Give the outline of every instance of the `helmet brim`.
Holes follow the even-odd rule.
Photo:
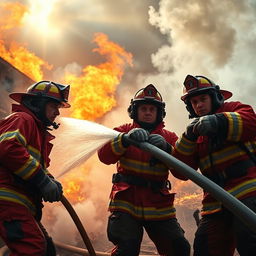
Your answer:
[[[181,100],[184,101],[188,98],[202,94],[207,94],[207,91],[212,90],[212,87],[211,89],[209,88],[203,88],[199,89],[198,91],[198,89],[193,92],[192,90],[190,93],[187,93],[181,97]],[[223,95],[224,99],[225,100],[226,100],[232,97],[232,92],[225,90],[220,89],[220,93]]]
[[[29,93],[13,93],[9,94],[9,97],[15,101],[19,103],[21,103],[23,96],[24,96],[28,95],[26,96],[38,97],[38,95],[36,95]],[[61,104],[61,108],[69,108],[72,106],[68,103],[63,101],[59,101],[59,100],[53,97],[48,97],[46,98],[52,99],[59,102]]]
[[[220,90],[220,91],[224,98],[224,100],[226,100],[232,97],[233,93],[232,95],[232,92],[225,90]]]

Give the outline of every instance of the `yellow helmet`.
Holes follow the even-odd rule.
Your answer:
[[[41,81],[32,85],[27,89],[26,93],[12,93],[8,96],[16,101],[20,103],[22,102],[22,98],[25,96],[39,97],[52,99],[57,101],[62,105],[60,106],[64,108],[68,108],[71,106],[68,102],[68,100],[70,85],[65,85],[49,81]]]

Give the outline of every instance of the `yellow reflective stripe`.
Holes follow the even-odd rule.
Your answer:
[[[241,183],[238,185],[227,191],[230,193],[234,196],[238,198],[250,192],[255,191],[256,191],[256,179],[254,179]]]
[[[239,198],[251,192],[256,191],[256,179],[251,180],[247,181],[246,181],[226,191],[228,192],[234,196],[234,197]],[[222,207],[220,202],[217,202],[216,200],[216,202],[204,204],[202,210],[202,215],[204,214],[208,214],[220,211]]]
[[[35,214],[36,210],[36,208],[34,204],[24,195],[19,193],[16,191],[9,189],[0,187],[0,200],[8,201],[21,204],[22,205],[23,205],[29,209],[30,209],[33,214]]]
[[[116,210],[120,209],[128,211],[130,214],[138,218],[149,219],[162,219],[167,217],[171,217],[175,216],[176,210],[173,206],[168,207],[164,208],[148,207],[142,207],[136,206],[126,201],[122,200],[113,200],[110,202],[109,209],[112,210]]]
[[[246,154],[247,153],[238,146],[239,145],[234,145],[229,147],[228,147],[220,151],[212,153],[212,158],[213,164],[220,164],[228,160],[238,157],[238,156],[242,156]],[[200,160],[200,169],[204,170],[205,169],[209,168],[211,165],[210,158],[208,154],[207,156],[201,159]]]
[[[175,148],[177,151],[178,152],[184,155],[191,155],[195,152],[196,146],[196,142],[191,142],[193,141],[188,140],[183,136],[178,140],[177,140],[175,144]]]
[[[34,89],[44,91],[46,87],[48,84],[49,83],[41,83],[37,85]]]
[[[31,156],[33,157],[40,162],[41,158],[41,154],[39,150],[35,148],[30,145],[28,145],[27,149]]]
[[[57,87],[55,86],[51,86],[49,91],[55,93],[59,93],[59,91]]]
[[[23,179],[29,179],[29,178],[37,169],[39,165],[39,163],[36,159],[31,156],[30,156],[26,163],[19,169],[16,171],[14,173]]]
[[[44,173],[48,175],[48,174],[52,174],[47,170],[49,169],[43,169]]]
[[[126,158],[122,157],[120,160],[120,166],[123,168],[127,170],[131,170],[137,173],[154,175],[157,176],[161,176],[166,175],[166,171],[167,173],[169,168],[162,164],[157,164],[153,166],[150,166],[148,162],[142,162]]]
[[[208,203],[204,204],[201,213],[202,211],[202,215],[207,214],[208,214],[220,211],[222,207],[222,204],[220,202],[216,201],[217,202]]]
[[[27,145],[27,143],[25,138],[20,132],[18,128],[17,130],[13,131],[11,131],[1,134],[0,138],[0,142],[2,142],[6,140],[15,139],[21,144],[25,146]]]
[[[125,146],[124,148],[121,141],[121,138],[122,134],[119,134],[118,136],[113,139],[112,138],[111,145],[112,151],[117,155],[122,155],[126,150]]]
[[[239,113],[235,112],[224,112],[228,120],[228,129],[227,140],[234,141],[238,141],[240,140],[243,128],[243,122],[241,117]]]

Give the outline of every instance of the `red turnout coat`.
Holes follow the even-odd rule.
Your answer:
[[[110,199],[109,210],[110,212],[117,211],[127,212],[137,219],[146,220],[162,220],[175,217],[175,209],[173,205],[174,197],[174,193],[170,193],[167,188],[160,189],[160,191],[153,191],[152,188],[132,185],[122,182],[113,184]],[[153,181],[165,181],[168,179],[169,171],[168,167],[159,161],[155,161],[152,165],[152,155],[134,146],[124,147],[121,142],[122,133],[128,133],[131,129],[140,127],[137,123],[133,122],[132,124],[125,124],[119,127],[115,128],[115,130],[120,132],[119,136],[118,136],[101,148],[98,152],[99,159],[106,164],[116,164],[116,168],[118,173],[130,175]],[[159,134],[163,136],[169,144],[174,145],[177,138],[176,134],[165,129],[164,128],[164,123],[162,122],[150,133]]]

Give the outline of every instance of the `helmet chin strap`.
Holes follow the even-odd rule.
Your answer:
[[[60,125],[60,123],[53,122],[52,125],[54,129],[58,129]]]

